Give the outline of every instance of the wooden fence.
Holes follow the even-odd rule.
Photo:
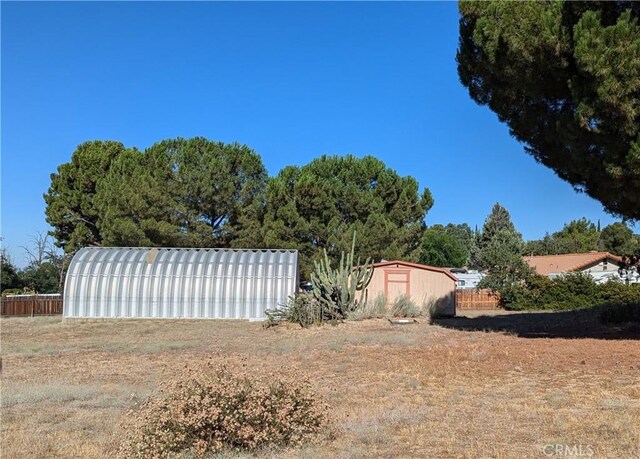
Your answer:
[[[497,309],[500,307],[501,299],[498,292],[493,292],[488,289],[457,289],[455,296],[456,308],[462,310],[482,310]]]
[[[61,315],[63,308],[63,302],[61,294],[52,294],[50,295],[12,295],[2,296],[0,300],[1,306],[1,316],[26,316],[49,315]]]

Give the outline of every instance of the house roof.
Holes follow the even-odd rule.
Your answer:
[[[457,282],[458,280],[448,269],[426,265],[412,262],[401,261],[399,260],[395,260],[393,261],[386,261],[374,263],[374,268],[398,265],[403,266],[420,269],[436,272],[442,273],[446,275],[452,279],[452,280]]]
[[[523,257],[525,262],[538,273],[542,275],[547,275],[551,273],[558,273],[578,271],[587,267],[605,260],[612,260],[617,263],[621,261],[621,258],[608,252],[590,252],[586,253],[577,253],[556,255],[534,256],[527,256]]]

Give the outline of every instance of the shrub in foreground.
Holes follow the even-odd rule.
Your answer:
[[[207,454],[225,451],[251,451],[263,448],[296,446],[317,439],[330,428],[330,418],[328,406],[317,397],[304,376],[294,370],[282,369],[277,373],[257,374],[249,370],[246,364],[234,365],[228,360],[212,361],[189,368],[178,378],[165,384],[158,396],[151,397],[135,409],[128,412],[123,423],[123,430],[126,436],[118,452],[119,458],[165,458],[180,452],[187,452],[200,459]]]

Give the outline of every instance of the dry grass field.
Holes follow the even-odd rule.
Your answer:
[[[349,458],[528,458],[561,457],[640,458],[640,334],[638,328],[598,329],[566,315],[543,313],[443,319],[438,326],[421,323],[396,327],[381,319],[304,330],[290,325],[264,330],[260,323],[212,321],[64,321],[60,318],[8,319],[0,320],[2,345],[2,458],[110,458],[122,434],[118,427],[123,413],[137,401],[151,394],[163,380],[179,372],[187,364],[218,353],[248,357],[255,365],[289,363],[304,371],[334,408],[340,432],[335,442],[296,450],[260,452],[259,457]]]

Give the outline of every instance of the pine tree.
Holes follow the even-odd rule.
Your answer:
[[[600,201],[609,212],[633,219],[640,218],[640,1],[537,1],[509,2],[493,0],[489,1],[460,1],[460,37],[457,57],[459,78],[475,102],[487,106],[508,126],[512,135],[525,145],[525,151],[579,190]]]
[[[522,258],[524,243],[521,235],[515,228],[506,209],[497,202],[485,221],[479,241],[478,267],[489,274],[479,286],[500,290],[526,278],[530,274],[530,270]]]
[[[302,276],[308,275],[313,270],[313,261],[319,259],[324,248],[332,260],[337,261],[342,251],[350,251],[352,234],[357,232],[356,251],[362,258],[383,259],[400,259],[417,261],[420,251],[420,243],[425,224],[423,219],[434,202],[428,189],[419,190],[418,182],[412,177],[403,177],[376,158],[369,156],[359,158],[349,155],[341,157],[324,155],[301,167],[289,166],[280,171],[277,176],[270,179],[267,188],[264,221],[265,246],[298,249],[301,254],[301,268]]]

